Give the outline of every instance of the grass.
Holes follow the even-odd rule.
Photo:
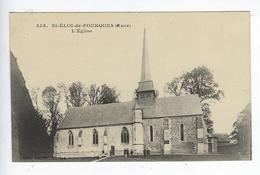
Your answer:
[[[124,156],[118,157],[110,157],[102,161],[112,162],[116,162],[129,161],[129,162],[134,161],[226,161],[237,160],[241,160],[242,158],[238,155],[149,155],[151,156],[144,157],[140,156],[130,157],[122,157]]]
[[[248,158],[240,156],[241,155],[236,154],[230,155],[232,154],[224,155],[216,154],[214,155],[150,155],[146,157],[141,156],[125,157],[121,156],[109,157],[100,161],[101,162],[128,162],[145,161],[149,161],[147,162],[154,161],[220,161],[249,160]],[[95,161],[99,159],[98,157],[87,157],[83,158],[55,158],[29,159],[25,159],[21,161],[23,162],[86,162]]]

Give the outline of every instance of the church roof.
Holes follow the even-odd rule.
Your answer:
[[[91,127],[111,125],[116,125],[129,124],[133,123],[132,110],[135,105],[135,101],[129,101],[131,102],[116,103],[88,106],[81,107],[71,108],[66,112],[65,117],[57,129],[75,128],[86,127]],[[139,105],[143,111],[143,119],[153,118],[168,117],[175,117],[182,116],[197,115],[202,114],[199,97],[195,95],[186,95],[184,96],[172,97],[158,98],[156,103],[154,105],[147,107]]]

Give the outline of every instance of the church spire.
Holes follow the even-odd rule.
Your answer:
[[[137,91],[139,94],[143,92],[152,92],[154,95],[154,87],[153,82],[151,78],[151,75],[149,61],[147,45],[146,36],[146,32],[144,28],[143,39],[143,43],[142,58],[141,75],[141,79],[138,85]]]
[[[149,62],[148,47],[147,49],[146,36],[145,29],[144,27],[143,37],[143,41],[142,60],[141,75],[141,80],[140,80],[141,82],[151,80],[151,75]]]

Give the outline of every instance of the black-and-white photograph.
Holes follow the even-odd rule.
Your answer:
[[[170,161],[212,161],[251,160],[251,101],[250,62],[250,12],[193,12],[93,13],[29,13],[10,13],[10,46],[12,157],[12,162],[95,162]]]

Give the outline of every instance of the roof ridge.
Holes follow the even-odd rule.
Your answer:
[[[124,104],[128,103],[133,102],[133,100],[131,101],[122,102],[118,102],[103,104],[89,105],[86,106],[72,107],[67,110],[71,109],[75,109],[86,108],[90,108],[100,106],[106,106],[118,104]]]
[[[198,94],[184,94],[182,95],[176,96],[172,96],[160,97],[157,99],[171,98],[175,98],[188,97],[192,96],[193,97],[198,97],[199,99]]]

